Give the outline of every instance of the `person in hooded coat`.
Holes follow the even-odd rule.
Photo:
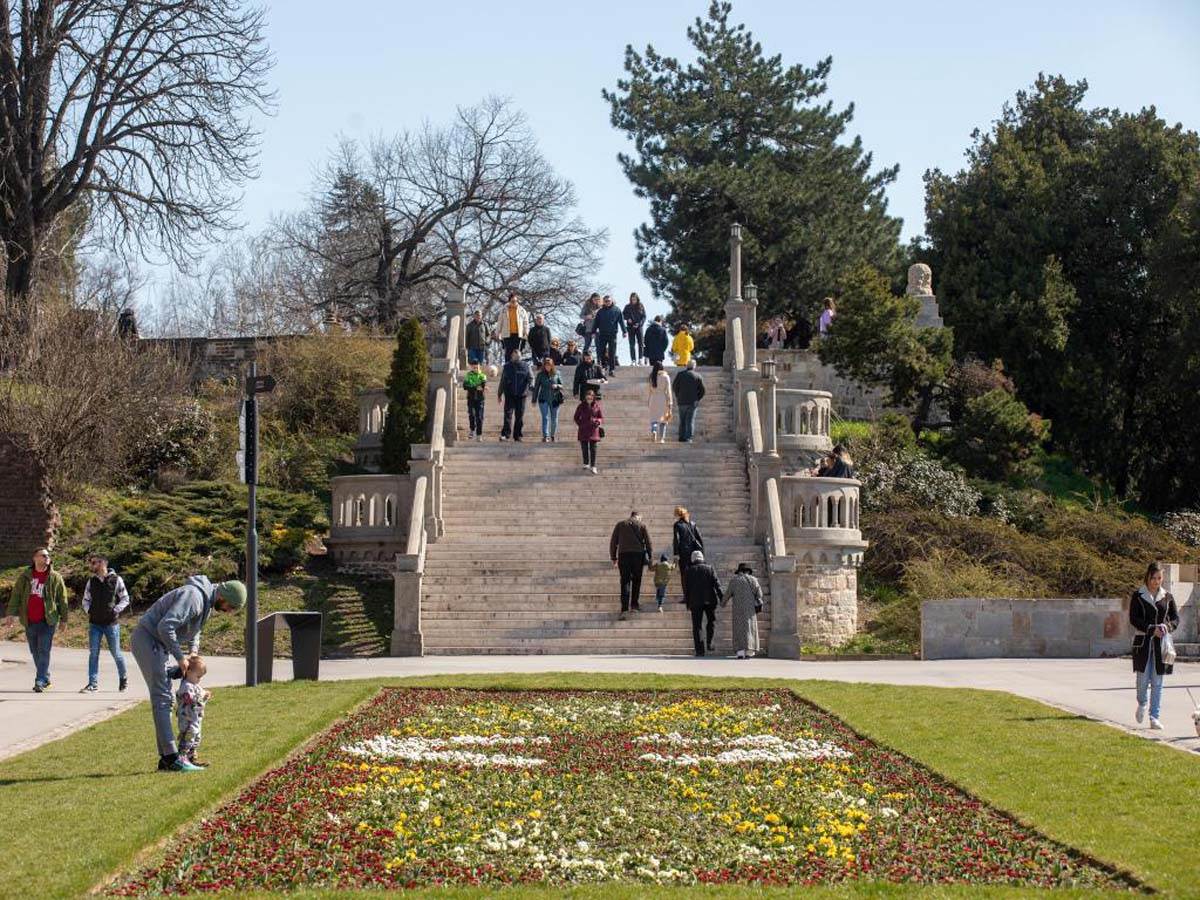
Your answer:
[[[1178,628],[1181,619],[1173,596],[1162,588],[1163,574],[1161,563],[1151,562],[1147,569],[1143,585],[1130,597],[1129,620],[1135,632],[1132,649],[1133,667],[1136,674],[1137,706],[1134,719],[1140,724],[1144,721],[1149,691],[1150,728],[1155,731],[1164,729],[1160,718],[1163,677],[1173,672],[1173,666],[1166,663],[1163,656],[1163,638]]]
[[[737,658],[748,658],[753,656],[759,651],[759,640],[757,616],[762,607],[763,593],[760,584],[753,574],[752,568],[747,563],[741,563],[729,583],[722,606],[729,602],[731,606],[731,620],[733,643]]]

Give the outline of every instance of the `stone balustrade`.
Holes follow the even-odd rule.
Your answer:
[[[859,565],[866,545],[859,527],[860,501],[860,482],[853,479],[826,478],[797,475],[783,475],[780,480],[780,505],[789,553],[802,565]]]
[[[383,387],[362,392],[359,396],[359,435],[353,450],[356,464],[367,469],[378,470],[381,462],[383,429],[386,423],[388,404],[386,393]]]
[[[832,411],[832,394],[826,391],[776,388],[776,399],[778,439],[779,448],[787,450],[803,450],[818,454],[828,453],[832,446],[830,435]]]
[[[396,553],[403,553],[408,543],[409,513],[413,497],[413,488],[409,476],[379,475],[342,476],[334,479],[331,486],[332,502],[329,548],[340,568],[376,568],[389,566]]]

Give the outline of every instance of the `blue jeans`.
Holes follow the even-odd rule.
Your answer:
[[[124,681],[127,676],[126,664],[120,647],[120,627],[118,623],[106,626],[89,624],[89,645],[88,684],[95,687],[98,683],[99,657],[102,638],[106,640],[117,668],[119,678]]]
[[[468,364],[478,363],[482,365],[487,363],[487,353],[486,349],[467,349],[467,356]]]
[[[44,621],[26,625],[26,634],[29,647],[35,666],[35,684],[44,686],[50,683],[50,656],[55,627]]]
[[[542,430],[542,436],[545,438],[554,437],[557,431],[558,417],[560,407],[546,401],[539,401],[538,405],[541,414]]]
[[[1145,706],[1147,699],[1147,690],[1149,687],[1150,697],[1150,717],[1156,719],[1160,717],[1163,682],[1163,675],[1157,673],[1155,662],[1155,654],[1151,648],[1145,670],[1137,674],[1136,690],[1138,706]]]
[[[697,404],[688,404],[678,403],[678,410],[679,417],[678,438],[680,442],[693,441],[695,419],[697,408]]]
[[[656,594],[656,599],[657,607],[661,608],[664,603],[666,591],[666,585],[662,585],[655,588]]]

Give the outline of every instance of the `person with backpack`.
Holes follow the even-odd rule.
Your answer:
[[[521,359],[519,351],[513,350],[503,370],[498,387],[498,399],[502,401],[504,406],[503,422],[500,441],[507,441],[511,438],[516,442],[522,442],[524,410],[532,381],[532,374],[527,363]]]
[[[646,329],[644,340],[644,347],[646,358],[651,365],[664,362],[670,342],[670,336],[666,327],[663,322],[663,317],[659,314]]]
[[[598,443],[604,436],[603,422],[604,418],[603,408],[597,397],[595,389],[590,387],[585,390],[583,398],[577,407],[573,417],[578,429],[577,435],[581,448],[584,469],[594,475],[598,474],[596,466],[597,450]]]
[[[646,318],[645,308],[636,292],[630,294],[629,301],[623,310],[623,317],[626,325],[630,352],[631,364],[639,365],[644,355],[643,328]]]
[[[1160,714],[1164,676],[1173,673],[1173,655],[1167,654],[1164,645],[1168,636],[1179,627],[1180,618],[1174,597],[1162,588],[1163,572],[1160,562],[1151,562],[1147,568],[1143,584],[1130,598],[1129,621],[1135,632],[1132,643],[1133,668],[1136,675],[1136,700],[1135,722],[1143,723],[1147,709],[1147,692],[1149,696],[1150,730],[1163,730]]]
[[[610,556],[613,566],[619,569],[620,583],[621,609],[619,619],[624,620],[630,610],[640,611],[640,591],[643,569],[650,564],[652,557],[652,548],[649,534],[637,511],[633,509],[629,516],[616,524],[610,538]]]
[[[691,554],[696,550],[704,551],[704,541],[699,529],[691,520],[689,512],[685,507],[677,506],[674,511],[676,518],[673,529],[673,554],[677,561],[680,574],[681,588],[685,603],[687,598],[687,569],[691,562]]]
[[[541,414],[542,442],[554,442],[556,437],[559,409],[564,400],[562,381],[551,358],[547,357],[543,360],[532,387],[533,401],[537,404]]]
[[[55,633],[67,621],[68,605],[65,583],[60,573],[52,567],[48,548],[42,547],[34,551],[31,566],[23,569],[17,574],[7,607],[7,615],[3,624],[9,624],[17,617],[25,630],[28,644],[35,667],[34,692],[40,693],[50,688],[50,656]]]
[[[130,598],[123,580],[115,571],[108,568],[108,558],[101,554],[93,554],[88,557],[88,563],[91,574],[85,585],[81,606],[89,617],[89,641],[88,682],[79,692],[84,693],[96,692],[98,688],[98,673],[101,641],[105,639],[116,666],[119,679],[118,691],[127,690],[127,672],[126,663],[121,649],[119,615],[130,606]]]
[[[686,577],[685,602],[691,614],[695,655],[702,658],[707,650],[710,654],[714,648],[715,624],[715,614],[718,604],[722,603],[724,598],[719,579],[713,567],[707,563],[702,550],[693,550],[691,555]],[[701,625],[706,618],[705,639],[701,639]]]

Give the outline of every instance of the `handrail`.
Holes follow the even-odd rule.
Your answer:
[[[449,318],[447,336],[446,351],[446,359],[452,361],[451,370],[457,367],[458,353],[459,337],[462,327],[461,316],[454,315]]]
[[[764,444],[762,432],[762,426],[758,408],[758,397],[754,391],[747,391],[745,394],[749,427],[750,450],[754,453],[759,454],[763,452]]]
[[[731,333],[734,346],[734,366],[735,372],[740,371],[745,368],[745,354],[742,331],[742,321],[740,317],[733,317],[731,324]]]
[[[424,535],[425,501],[428,485],[428,478],[422,475],[417,478],[414,483],[413,497],[410,512],[410,517],[405,554],[416,557],[421,551]]]
[[[782,513],[778,484],[774,477],[766,480],[765,486],[770,542],[769,554],[773,556],[787,556]]]
[[[447,394],[445,388],[440,387],[435,391],[435,396],[431,430],[429,459],[435,459],[444,449],[445,442],[444,437],[444,429]]]

